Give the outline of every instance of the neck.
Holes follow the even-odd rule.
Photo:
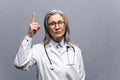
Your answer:
[[[59,43],[62,41],[62,38],[61,38],[52,39],[56,42]]]
[[[59,43],[63,40],[61,39],[55,39],[54,41],[58,43]]]

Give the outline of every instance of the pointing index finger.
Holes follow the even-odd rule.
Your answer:
[[[33,11],[32,16],[32,18],[31,23],[35,23],[35,13]]]

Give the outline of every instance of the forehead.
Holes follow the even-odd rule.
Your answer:
[[[55,14],[51,16],[50,16],[48,20],[48,22],[53,21],[57,21],[62,20],[63,22],[64,18],[59,14]]]

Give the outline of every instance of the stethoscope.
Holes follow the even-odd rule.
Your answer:
[[[75,60],[75,50],[73,46],[66,46],[67,58],[68,58],[67,61],[68,59],[68,64],[66,65],[71,66],[75,64],[75,62],[74,64]],[[45,44],[44,45],[45,52],[51,66],[50,67],[51,70],[54,70],[55,68],[53,65],[53,64],[50,58],[46,49]],[[72,51],[73,55],[72,53],[73,57],[72,58],[74,59],[70,59],[69,55],[69,51]],[[72,60],[72,61],[71,62],[71,60]]]

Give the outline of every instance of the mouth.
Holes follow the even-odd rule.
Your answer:
[[[57,32],[54,33],[56,34],[61,34],[61,31],[57,31]]]

